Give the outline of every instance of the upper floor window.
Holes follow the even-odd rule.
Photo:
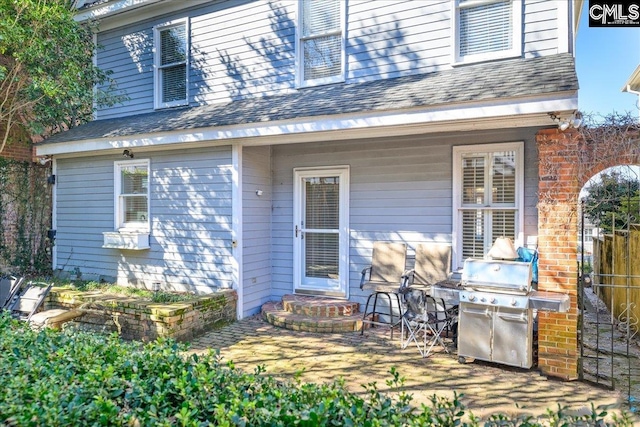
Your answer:
[[[455,28],[455,54],[454,62],[475,62],[496,59],[521,55],[522,23],[522,7],[521,0],[455,0],[454,4]]]
[[[454,248],[456,254],[454,265],[460,269],[464,260],[468,258],[483,258],[497,238],[503,236],[516,241],[522,241],[524,187],[523,182],[523,142],[511,143],[454,147],[454,216],[453,221],[456,240]]]
[[[187,20],[166,23],[154,28],[154,36],[155,52],[154,56],[155,66],[155,108],[163,108],[184,105],[188,103],[189,44],[189,33]]]
[[[344,81],[345,57],[345,48],[344,31],[346,8],[346,0],[300,0],[299,5],[297,54],[298,52],[298,86],[306,86]]]
[[[116,215],[116,228],[120,230],[125,230],[148,231],[149,227],[149,160],[128,160],[115,162],[115,177]]]

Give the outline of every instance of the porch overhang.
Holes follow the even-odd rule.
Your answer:
[[[134,149],[138,151],[164,149],[182,149],[194,147],[215,146],[238,144],[248,146],[344,140],[363,138],[372,138],[393,135],[406,135],[488,130],[529,127],[549,127],[555,125],[548,113],[553,112],[568,116],[577,109],[577,95],[572,91],[552,98],[534,97],[508,102],[495,102],[464,104],[442,108],[421,108],[350,115],[302,117],[298,119],[190,129],[133,135],[121,137],[78,140],[36,146],[36,156],[57,156],[61,157],[116,153],[124,149]]]

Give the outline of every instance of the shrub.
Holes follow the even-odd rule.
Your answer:
[[[34,331],[2,314],[0,322],[0,425],[37,426],[103,425],[114,426],[330,426],[479,426],[480,421],[471,414],[465,416],[465,409],[457,397],[451,400],[433,396],[431,406],[413,407],[411,396],[401,392],[394,398],[379,392],[374,383],[368,385],[364,397],[348,392],[340,379],[330,384],[306,384],[298,381],[282,382],[266,374],[261,366],[251,374],[235,368],[232,362],[222,364],[218,355],[212,351],[203,356],[185,355],[186,347],[165,339],[147,344],[121,341],[118,337],[77,332]],[[595,413],[581,417],[566,416],[560,407],[538,420],[531,417],[514,419],[497,414],[484,425],[506,426],[569,425],[605,425],[602,420],[606,413]],[[400,387],[403,381],[398,372],[393,368],[388,384]],[[616,425],[632,425],[623,413],[622,419],[614,417]]]

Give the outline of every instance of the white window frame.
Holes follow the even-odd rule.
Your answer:
[[[467,0],[461,5],[459,0],[454,0],[452,3],[452,15],[454,18],[454,25],[452,25],[454,45],[453,60],[453,64],[461,64],[487,61],[512,57],[518,57],[522,55],[522,35],[523,31],[522,26],[523,13],[522,0],[511,0],[512,26],[512,45],[511,49],[494,52],[490,52],[461,56],[460,53],[460,9],[485,5],[499,2],[504,0]]]
[[[484,154],[498,152],[514,151],[516,159],[515,184],[515,236],[517,242],[524,242],[524,142],[522,141],[513,142],[457,146],[453,146],[453,189],[452,193],[453,199],[452,237],[453,245],[453,270],[458,270],[462,269],[464,261],[462,257],[463,236],[462,229],[462,212],[469,209],[468,207],[463,209],[462,198],[462,159],[464,154],[475,153],[479,153]],[[487,229],[491,225],[485,225],[485,233]],[[503,209],[498,206],[497,209]]]
[[[149,159],[142,159],[140,160],[126,160],[114,162],[114,216],[115,230],[127,232],[137,232],[150,233],[150,196],[151,178],[150,163]],[[142,166],[147,168],[148,179],[146,196],[147,198],[147,209],[146,222],[140,222],[126,223],[124,220],[125,216],[123,198],[121,194],[122,184],[122,168],[131,166]]]
[[[346,28],[347,0],[340,0],[340,13],[341,23],[339,31],[328,32],[320,34],[314,34],[305,38],[302,33],[302,21],[304,4],[306,0],[298,0],[298,4],[296,22],[296,35],[295,52],[296,62],[295,66],[296,70],[296,86],[299,88],[336,83],[345,82],[346,64]],[[304,57],[303,40],[324,36],[337,35],[341,35],[341,70],[339,75],[324,78],[309,80],[304,80]]]
[[[189,86],[190,64],[190,33],[189,20],[185,18],[167,22],[153,27],[154,41],[154,109],[160,109],[188,105],[189,101]],[[160,33],[165,30],[180,26],[185,26],[186,42],[186,57],[184,63],[186,68],[185,83],[185,98],[181,100],[177,100],[169,102],[162,102],[162,74],[161,69],[169,65],[161,66],[161,40]],[[173,66],[180,63],[169,64]]]

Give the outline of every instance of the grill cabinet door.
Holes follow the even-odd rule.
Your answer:
[[[532,309],[516,309],[508,307],[497,307],[495,313],[493,325],[494,329],[493,346],[493,361],[516,367],[529,368],[532,366],[532,344],[533,338],[532,313]]]
[[[478,305],[470,303],[461,303],[459,307],[458,342],[458,356],[470,357],[487,361],[491,361],[491,356],[492,314],[493,308],[488,306]]]

